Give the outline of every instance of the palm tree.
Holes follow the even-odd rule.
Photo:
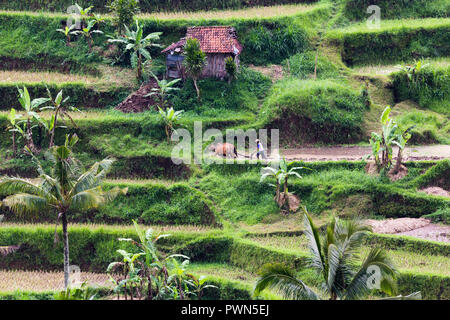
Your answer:
[[[22,90],[18,88],[19,94],[19,101],[21,105],[25,112],[24,120],[26,124],[25,136],[27,149],[32,153],[35,153],[37,150],[36,146],[34,145],[32,133],[32,124],[35,120],[39,123],[43,122],[42,121],[38,114],[39,108],[42,104],[46,103],[50,100],[47,98],[39,98],[31,100],[30,95],[25,85]]]
[[[203,69],[206,64],[206,54],[201,50],[200,43],[196,38],[190,38],[186,40],[186,44],[184,48],[184,52],[185,58],[183,62],[186,72],[193,80],[194,84],[197,94],[197,98],[200,99],[200,91],[197,82],[202,73]]]
[[[101,183],[114,161],[108,158],[96,163],[88,170],[84,172],[80,164],[72,155],[71,149],[78,139],[75,134],[70,139],[67,135],[65,145],[53,147],[50,151],[49,158],[52,163],[52,169],[50,174],[46,173],[37,159],[33,157],[36,164],[40,179],[35,183],[25,179],[9,177],[0,178],[0,193],[11,195],[2,200],[4,204],[17,214],[38,213],[48,209],[55,212],[62,221],[64,253],[64,280],[66,289],[69,283],[69,252],[68,229],[68,216],[71,212],[95,209],[112,200],[121,193],[125,194],[127,190],[116,188],[105,192],[101,187]]]
[[[169,144],[170,142],[170,138],[172,133],[174,129],[174,125],[177,123],[180,118],[180,116],[184,111],[185,110],[175,111],[172,107],[166,110],[164,110],[159,107],[158,106],[160,116],[163,121],[165,125],[165,130],[168,142]]]
[[[282,158],[277,169],[270,166],[264,168],[259,182],[263,182],[266,178],[270,177],[274,177],[276,180],[276,193],[275,200],[281,209],[286,202],[290,209],[289,199],[288,184],[288,180],[290,176],[294,176],[302,180],[302,176],[296,170],[306,169],[311,170],[311,169],[303,167],[295,167],[288,169],[294,162],[286,162],[285,158]],[[283,193],[281,193],[281,186],[283,183]]]
[[[154,42],[160,40],[160,35],[162,35],[162,32],[157,32],[151,33],[144,37],[143,34],[143,27],[139,25],[138,19],[136,22],[136,31],[130,31],[126,25],[125,28],[126,32],[124,36],[120,36],[119,38],[115,39],[109,39],[108,41],[112,43],[116,42],[126,45],[125,51],[132,51],[131,58],[131,62],[132,66],[137,68],[137,77],[139,80],[142,79],[142,74],[143,58],[150,60],[152,59],[150,53],[146,48],[153,47],[160,47],[162,46]]]
[[[360,261],[358,251],[362,244],[362,239],[369,228],[355,221],[342,221],[334,217],[329,224],[325,233],[322,236],[304,207],[305,234],[309,241],[310,257],[310,266],[315,269],[321,278],[324,292],[328,294],[331,300],[344,299],[359,299],[365,297],[370,291],[368,283],[369,277],[368,268],[375,265],[380,271],[380,290],[392,296],[396,289],[396,276],[397,272],[384,250],[377,248],[372,248],[360,267],[355,266]],[[256,295],[267,288],[275,289],[284,297],[290,299],[306,299],[317,300],[321,298],[319,294],[315,292],[303,282],[295,277],[295,271],[285,266],[277,263],[265,265],[260,272],[261,276],[256,283],[254,291]]]

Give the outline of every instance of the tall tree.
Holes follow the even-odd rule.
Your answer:
[[[183,62],[186,72],[192,79],[197,93],[197,98],[200,99],[200,91],[197,82],[202,73],[203,69],[206,64],[206,55],[201,49],[198,39],[193,38],[189,38],[186,42],[184,49],[184,54],[185,58]]]
[[[84,211],[97,208],[111,201],[121,193],[125,194],[128,190],[116,188],[106,191],[102,189],[101,184],[114,161],[108,158],[96,163],[89,170],[84,171],[80,163],[73,156],[71,149],[78,140],[77,136],[75,135],[70,138],[67,136],[65,144],[61,146],[56,146],[51,149],[48,155],[52,163],[50,175],[45,172],[37,158],[33,157],[39,174],[39,182],[33,182],[22,178],[5,177],[0,180],[0,192],[9,196],[4,199],[2,203],[18,214],[38,213],[47,210],[55,212],[62,223],[64,254],[64,279],[65,289],[69,284],[69,249],[68,226],[68,215],[75,211]]]

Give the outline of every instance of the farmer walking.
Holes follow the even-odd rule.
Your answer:
[[[257,153],[256,153],[258,161],[260,159],[260,155],[262,159],[267,159],[264,148],[262,144],[258,138],[255,142],[256,142],[257,146]]]

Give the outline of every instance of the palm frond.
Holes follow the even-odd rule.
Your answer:
[[[312,255],[311,260],[311,266],[323,274],[325,267],[325,261],[323,256],[322,251],[319,233],[306,209],[303,206],[304,214],[304,220],[305,228],[304,233],[308,240],[309,245],[309,249]]]
[[[257,297],[264,289],[272,289],[287,299],[304,300],[320,300],[319,296],[300,280],[295,278],[295,276],[291,270],[284,265],[276,263],[277,264],[266,264],[260,272],[260,277],[254,287],[254,293]]]
[[[71,200],[70,209],[81,210],[87,210],[99,208],[104,202],[104,199],[102,193],[101,187],[95,187],[97,188],[82,191],[74,195]]]
[[[38,186],[34,184],[30,181],[25,179],[19,178],[5,177],[0,180],[0,193],[6,194],[8,195],[18,193],[25,193],[43,197],[47,196],[45,190]]]
[[[381,277],[380,290],[388,294],[394,294],[396,291],[396,282],[395,282],[397,271],[384,250],[377,248],[372,248],[367,256],[358,272],[355,275],[351,283],[347,286],[345,294],[345,299],[357,299],[367,294],[370,290],[367,283],[369,277],[368,270],[369,266],[376,266],[380,269]]]
[[[33,213],[38,213],[43,210],[48,208],[48,202],[46,198],[39,196],[31,194],[23,193],[19,193],[7,197],[1,202],[6,206],[10,208],[14,213],[21,215]]]

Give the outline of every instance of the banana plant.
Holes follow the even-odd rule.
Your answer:
[[[161,48],[161,46],[155,42],[160,40],[160,35],[162,35],[162,32],[157,32],[151,33],[145,36],[143,34],[143,27],[139,25],[138,19],[136,22],[136,31],[131,30],[125,25],[125,35],[118,38],[112,38],[108,40],[108,42],[115,43],[120,43],[125,45],[125,52],[132,51],[131,56],[131,64],[133,68],[136,68],[137,75],[137,79],[140,80],[142,79],[142,74],[144,59],[148,61],[152,59],[150,53],[146,48],[152,47],[156,47]]]
[[[104,33],[100,30],[93,30],[93,28],[97,23],[97,21],[95,20],[91,20],[87,23],[89,24],[81,30],[74,32],[78,35],[79,34],[83,35],[86,39],[89,47],[89,52],[92,52],[93,40],[93,34],[102,34]]]
[[[136,295],[139,299],[144,298],[148,300],[174,298],[179,299],[185,297],[183,285],[185,270],[187,265],[188,257],[179,254],[175,254],[164,257],[157,251],[156,242],[161,239],[170,236],[167,234],[161,234],[155,235],[151,228],[145,231],[141,230],[135,220],[132,220],[138,237],[138,241],[123,238],[118,240],[131,243],[137,248],[136,253],[130,253],[124,250],[117,250],[123,257],[123,261],[114,262],[109,265],[107,271],[110,273],[115,272],[120,266],[125,276],[119,281],[113,281],[116,285],[116,293],[124,289],[126,297],[128,289],[130,290],[130,298]],[[175,258],[183,258],[184,262],[180,264],[176,262]],[[181,282],[176,280],[181,279]]]
[[[311,169],[303,167],[294,167],[290,169],[288,168],[295,162],[286,162],[285,158],[280,160],[278,168],[276,168],[269,166],[264,168],[259,182],[263,182],[266,178],[270,177],[274,177],[276,181],[276,193],[275,200],[280,208],[281,209],[287,202],[290,211],[291,206],[289,202],[288,181],[289,177],[294,176],[302,180],[302,176],[296,171],[304,169],[311,170]],[[283,186],[283,194],[281,191],[281,186]]]
[[[185,110],[175,111],[172,107],[168,109],[164,110],[162,108],[158,107],[159,113],[161,118],[165,125],[165,130],[168,142],[170,145],[170,138],[172,134],[174,131],[174,126],[179,120],[181,115],[184,111]]]
[[[54,295],[54,299],[57,300],[92,300],[96,299],[98,291],[95,288],[89,287],[87,282],[83,282],[79,288],[70,288],[70,287],[63,291],[59,292]]]
[[[92,17],[92,20],[95,21],[96,24],[99,25],[105,21],[105,18],[98,14],[96,14],[94,13]]]
[[[429,65],[429,63],[427,63],[423,60],[415,60],[413,65],[401,65],[399,68],[405,72],[407,77],[409,81],[413,83],[416,82],[417,78],[417,74],[423,69]]]
[[[89,16],[90,15],[90,11],[92,10],[94,6],[90,6],[86,8],[82,8],[81,6],[76,3],[75,5],[77,9],[78,10],[81,17],[83,19]]]
[[[155,96],[155,95],[159,97],[161,106],[165,107],[164,106],[166,99],[173,91],[177,91],[181,89],[174,87],[174,85],[180,81],[182,80],[180,79],[176,79],[171,81],[165,80],[167,79],[159,80],[152,72],[151,75],[156,81],[158,85],[158,88],[152,88],[150,93],[144,96],[146,97]]]
[[[67,101],[71,98],[67,96],[67,97],[63,98],[63,89],[58,94],[54,100],[50,91],[47,86],[47,92],[51,105],[40,109],[42,111],[50,110],[54,112],[53,113],[49,121],[48,125],[45,126],[50,135],[50,139],[49,146],[50,148],[54,146],[55,133],[59,116],[65,122],[67,117],[70,120],[74,127],[78,127],[69,112],[80,112],[80,110],[72,106],[67,106]]]
[[[217,286],[207,284],[207,277],[203,276],[198,277],[198,278],[191,274],[187,274],[187,276],[191,279],[185,281],[194,288],[192,293],[196,296],[198,300],[201,300],[203,293],[204,289],[211,288],[219,289],[218,288]]]
[[[64,34],[64,35],[66,39],[66,45],[69,46],[70,46],[71,39],[71,35],[76,35],[77,33],[77,32],[73,30],[77,27],[75,26],[77,25],[73,24],[69,27],[67,26],[63,29],[57,29],[56,31],[61,33]]]
[[[378,170],[379,171],[384,168],[384,169],[388,170],[392,167],[393,146],[398,144],[398,133],[399,127],[395,120],[389,117],[391,110],[390,106],[387,106],[381,115],[380,120],[382,127],[381,134],[376,133],[372,132],[370,140],[370,144],[372,148],[372,153],[365,156],[363,159],[367,159],[373,156],[375,160]],[[379,155],[381,151],[381,160]]]
[[[415,125],[411,126],[405,130],[404,130],[399,127],[398,132],[397,140],[393,142],[393,143],[397,145],[399,149],[398,148],[397,160],[394,169],[393,173],[396,174],[399,172],[402,163],[403,157],[403,152],[409,139],[411,138],[411,130],[417,126]]]
[[[6,129],[8,131],[12,133],[13,154],[13,158],[17,158],[17,138],[16,133],[18,133],[23,137],[25,134],[24,130],[20,127],[21,119],[22,119],[22,115],[18,114],[14,108],[12,108],[8,116],[9,123]]]
[[[26,126],[26,130],[25,137],[27,150],[29,150],[33,153],[36,153],[38,150],[35,145],[33,140],[33,136],[32,132],[33,124],[37,122],[39,124],[43,122],[41,118],[38,113],[40,106],[48,102],[51,99],[45,98],[38,98],[31,100],[31,98],[27,88],[24,85],[23,89],[18,88],[19,94],[19,101],[21,105],[25,112],[24,119]]]

